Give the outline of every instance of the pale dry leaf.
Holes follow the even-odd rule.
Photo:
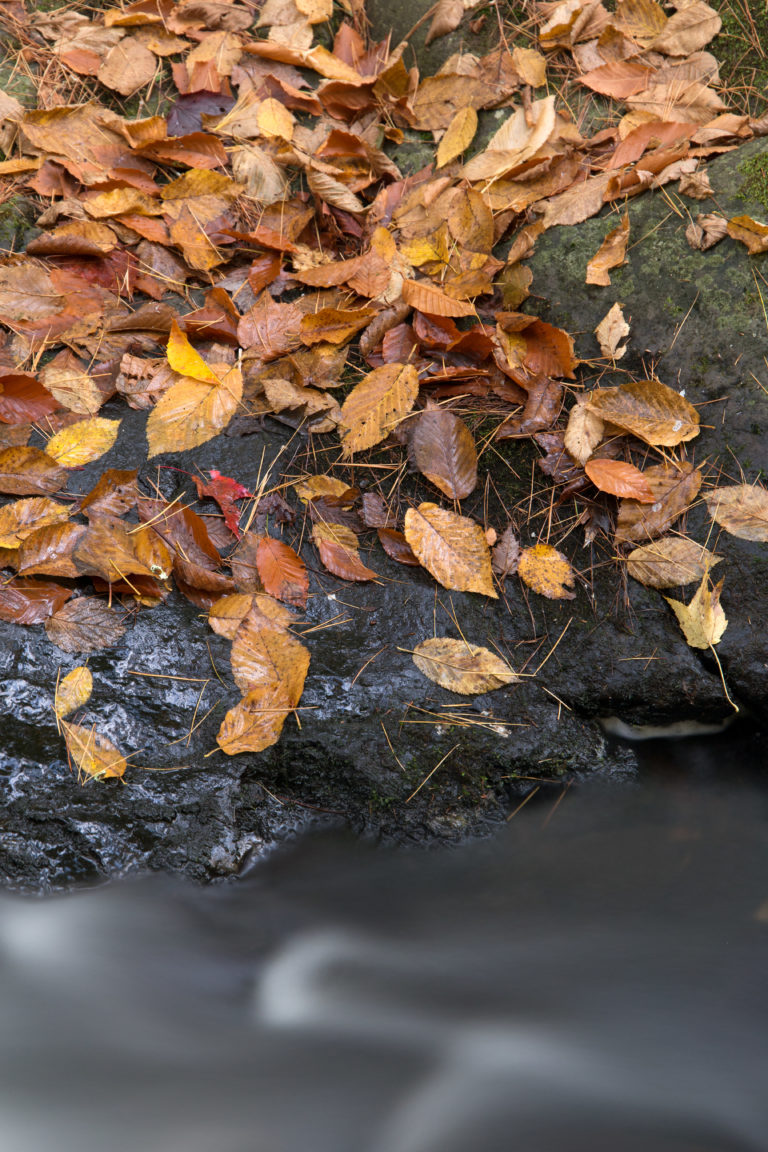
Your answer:
[[[621,342],[630,334],[630,327],[626,320],[621,305],[616,302],[596,327],[595,331],[602,355],[615,361],[621,359],[627,351],[628,344]]]
[[[603,439],[604,433],[604,421],[588,407],[586,395],[577,396],[576,402],[571,410],[564,436],[564,447],[576,463],[583,466]]]
[[[715,213],[698,213],[695,222],[691,221],[687,227],[685,233],[686,238],[690,246],[698,250],[705,251],[714,246],[728,234],[728,223],[724,217]]]
[[[718,488],[704,496],[710,517],[730,534],[739,538],[753,541],[768,542],[768,491],[760,486],[744,484]]]
[[[587,284],[603,286],[610,286],[611,282],[609,271],[624,263],[630,228],[629,216],[628,212],[624,212],[619,225],[608,232],[598,250],[587,264],[586,279]]]
[[[695,648],[709,648],[715,646],[720,640],[726,629],[728,621],[720,604],[722,581],[713,586],[706,574],[688,606],[682,602],[664,597],[675,613],[688,645]]]
[[[517,572],[521,550],[521,546],[513,528],[510,524],[504,531],[492,551],[492,570],[498,577],[505,578]]]
[[[687,537],[670,536],[635,549],[626,558],[628,574],[644,585],[656,588],[674,587],[702,580],[714,565],[720,562],[722,558]]]
[[[518,678],[506,661],[486,648],[471,644],[463,640],[435,637],[422,642],[413,650],[413,660],[419,670],[429,679],[442,687],[454,692],[467,695],[477,695],[492,691],[516,682]]]

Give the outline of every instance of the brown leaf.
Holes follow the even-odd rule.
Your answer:
[[[275,359],[296,349],[300,345],[299,328],[302,318],[302,314],[295,304],[276,304],[266,292],[249,311],[243,315],[238,325],[238,339],[243,348],[253,349],[256,355],[265,362]]]
[[[34,530],[24,540],[19,551],[18,564],[18,572],[27,575],[46,575],[67,578],[77,578],[81,573],[72,560],[72,552],[87,530],[83,524],[57,523]]]
[[[160,453],[186,451],[212,439],[228,425],[242,398],[243,383],[239,368],[230,368],[216,384],[206,383],[183,376],[163,394],[148,418],[146,429],[150,458]]]
[[[279,738],[286,718],[292,709],[287,700],[284,687],[280,682],[257,686],[246,693],[236,706],[227,712],[217,736],[217,743],[226,754],[234,755],[246,752],[259,752],[275,744]]]
[[[0,383],[2,387],[0,394],[0,421],[11,425],[27,422],[40,422],[57,408],[57,402],[46,389],[31,376],[25,373],[10,373],[2,376]]]
[[[138,469],[121,470],[117,469],[106,469],[94,487],[81,500],[78,507],[79,512],[89,516],[95,513],[121,515],[135,507],[138,499],[138,490],[137,485]]]
[[[464,14],[464,5],[463,0],[439,0],[434,9],[434,13],[425,41],[425,46],[429,45],[432,41],[453,31],[459,26]]]
[[[297,705],[301,696],[310,660],[310,654],[307,648],[283,626],[265,616],[258,608],[252,608],[238,629],[232,644],[231,663],[234,679],[241,692],[246,693],[258,687],[281,687],[287,707],[291,708]]]
[[[395,529],[382,526],[377,529],[379,540],[386,554],[392,559],[399,563],[414,567],[420,566],[420,562],[414,554],[403,533]]]
[[[727,231],[729,236],[745,245],[750,255],[756,255],[768,251],[768,225],[758,221],[747,215],[740,215],[727,220]]]
[[[429,679],[442,687],[454,692],[467,695],[480,695],[514,683],[518,678],[506,661],[488,649],[461,640],[435,637],[426,640],[417,645],[413,653],[413,660],[419,670]]]
[[[587,263],[586,283],[603,286],[609,286],[611,282],[609,271],[625,262],[626,249],[629,237],[630,227],[628,212],[625,211],[618,226],[609,231],[597,252]]]
[[[625,318],[620,304],[616,302],[596,327],[595,331],[602,355],[615,361],[621,359],[626,352],[628,345],[620,343],[630,333],[630,327]]]
[[[673,446],[692,439],[699,434],[699,415],[695,408],[681,395],[656,379],[631,381],[619,388],[597,388],[590,393],[588,402],[590,409],[606,421],[636,436],[652,446]]]
[[[722,26],[721,18],[713,8],[699,0],[682,6],[667,19],[662,32],[652,41],[651,48],[655,51],[674,56],[687,56],[702,49],[720,30]]]
[[[361,213],[365,211],[365,206],[355,194],[344,184],[325,173],[310,166],[307,170],[307,182],[312,193],[331,206],[352,213]]]
[[[420,562],[443,587],[460,591],[472,591],[497,599],[497,593],[493,584],[490,553],[483,530],[476,522],[430,502],[426,502],[407,511],[405,518],[405,537]]]
[[[458,317],[475,315],[475,309],[472,305],[455,300],[440,289],[427,281],[417,281],[404,279],[402,285],[402,298],[405,303],[421,312],[442,317]]]
[[[643,473],[633,465],[622,461],[606,459],[590,459],[584,465],[587,476],[598,489],[615,496],[632,498],[642,503],[656,503],[656,497],[650,488]]]
[[[0,620],[12,623],[27,625],[41,623],[62,607],[72,594],[71,590],[55,583],[23,578],[19,578],[0,584]]]
[[[158,69],[157,59],[151,52],[132,37],[126,37],[113,47],[108,53],[97,74],[98,80],[108,88],[125,96],[129,96],[151,83]]]
[[[768,492],[763,487],[744,484],[718,488],[706,495],[705,500],[711,518],[733,536],[743,539],[764,542],[768,541]]]
[[[473,437],[466,424],[452,412],[441,410],[424,411],[417,419],[410,441],[410,450],[414,465],[450,499],[460,500],[468,496],[477,486],[477,456]]]
[[[504,530],[498,542],[492,550],[492,570],[497,576],[504,578],[517,572],[521,550],[519,541],[511,525]]]
[[[559,382],[545,377],[527,382],[528,397],[521,416],[508,418],[499,426],[494,436],[494,440],[500,440],[530,435],[550,428],[558,417],[562,401],[563,389]]]
[[[41,370],[40,377],[43,384],[53,398],[61,405],[71,411],[84,415],[92,416],[97,413],[107,397],[84,367],[81,361],[74,356],[65,354],[62,358],[58,356]]]
[[[321,560],[326,569],[339,578],[350,581],[363,582],[377,578],[377,574],[362,563],[358,553],[358,541],[354,532],[342,524],[330,522],[318,522],[313,525],[312,534],[314,542]]]
[[[65,652],[94,652],[112,646],[122,638],[126,629],[118,613],[97,597],[80,597],[64,605],[45,623],[46,631],[50,640]]]
[[[152,576],[152,572],[135,554],[134,540],[121,520],[103,514],[93,517],[84,536],[79,539],[72,554],[73,563],[80,574],[98,577],[109,583],[125,579],[130,585],[130,576],[137,575]]]
[[[728,234],[728,223],[725,218],[717,214],[707,213],[698,213],[695,222],[691,222],[686,228],[685,235],[689,244],[695,249],[704,251],[714,246]]]
[[[567,590],[573,586],[576,579],[568,559],[553,547],[546,544],[539,544],[522,550],[518,565],[518,574],[525,584],[541,595],[551,599],[574,599],[575,594]]]
[[[417,371],[412,364],[391,363],[375,369],[361,380],[348,395],[342,407],[342,445],[345,455],[349,457],[384,440],[411,411],[418,395],[419,383]]]
[[[622,99],[644,90],[653,74],[653,69],[640,59],[621,59],[604,64],[578,77],[578,82],[601,94],[609,96],[614,99]]]
[[[67,470],[44,452],[37,448],[26,446],[19,446],[0,450],[0,492],[15,495],[49,494],[59,491],[67,481]]]
[[[306,606],[308,590],[308,577],[304,563],[291,546],[269,536],[261,536],[258,542],[256,553],[256,563],[261,581],[266,592],[277,599],[302,609]]]
[[[627,570],[629,575],[644,585],[656,588],[666,588],[701,581],[714,565],[720,562],[722,558],[686,537],[668,537],[635,549],[627,557]]]
[[[362,308],[354,310],[345,310],[334,308],[323,308],[303,316],[300,325],[300,338],[307,346],[324,342],[335,344],[345,343],[366,326],[375,312],[369,308]]]
[[[690,506],[697,495],[702,482],[701,472],[685,461],[680,466],[664,465],[653,466],[645,470],[644,476],[657,501],[651,505],[632,500],[622,500],[619,506],[615,537],[616,543],[636,542],[662,536]]]
[[[286,627],[295,621],[294,613],[271,597],[263,594],[239,593],[220,597],[209,610],[208,621],[212,629],[218,634],[232,641],[240,625],[253,607],[276,624]]]

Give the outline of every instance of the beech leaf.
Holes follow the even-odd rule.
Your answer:
[[[704,497],[711,518],[732,535],[742,539],[764,542],[768,542],[768,491],[762,487],[745,484],[718,488]]]
[[[187,451],[215,437],[228,425],[242,398],[243,383],[240,369],[231,368],[219,379],[215,377],[215,383],[204,382],[183,376],[163,394],[147,420],[147,436],[150,458],[165,452]]]
[[[125,627],[118,613],[99,598],[88,596],[71,600],[46,621],[46,631],[50,640],[65,652],[94,652],[112,646],[124,635]]]
[[[62,719],[84,705],[91,697],[93,685],[93,679],[90,670],[84,666],[78,666],[60,679],[56,687],[54,702],[54,710],[57,717]]]
[[[494,690],[515,682],[518,678],[506,661],[486,648],[471,644],[463,640],[447,638],[432,638],[421,642],[413,651],[413,660],[417,667],[428,679],[453,692],[468,695],[477,695]]]
[[[641,381],[631,381],[619,388],[596,388],[589,395],[588,402],[590,409],[603,419],[638,437],[650,445],[671,447],[694,438],[699,434],[699,416],[697,410],[681,395],[654,378]]]
[[[78,771],[79,778],[103,779],[112,777],[119,778],[123,776],[127,767],[127,762],[125,758],[111,741],[99,733],[95,729],[61,720],[61,727],[70,759]]]
[[[643,473],[632,464],[616,460],[599,458],[590,460],[584,465],[587,476],[598,489],[615,496],[632,498],[643,503],[655,503],[656,499]]]
[[[672,587],[700,581],[722,558],[686,537],[671,536],[635,549],[627,557],[627,570],[629,575],[644,585],[656,588]]]
[[[46,454],[64,467],[73,468],[82,466],[102,457],[115,443],[121,421],[98,417],[93,417],[64,427],[49,440],[46,446]]]
[[[349,393],[342,406],[342,446],[347,456],[371,447],[385,439],[410,412],[418,395],[419,385],[418,374],[412,364],[392,363],[374,369]]]
[[[477,455],[472,435],[466,424],[452,412],[441,410],[424,411],[417,419],[410,441],[410,451],[416,467],[449,498],[460,500],[470,495],[477,485]]]
[[[420,562],[443,587],[460,591],[471,591],[494,598],[498,596],[493,583],[490,552],[483,529],[476,522],[430,502],[426,502],[406,512],[404,530],[406,540]]]
[[[575,593],[568,591],[575,584],[575,576],[569,561],[563,554],[548,544],[539,544],[522,550],[518,565],[518,574],[525,584],[534,591],[550,599],[574,599]]]

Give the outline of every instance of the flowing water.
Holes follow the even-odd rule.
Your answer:
[[[258,865],[235,883],[204,891],[158,877],[46,900],[0,897],[0,1147],[5,1152],[498,1152],[757,1152],[768,1148],[768,796],[737,740],[645,745],[645,784],[538,793],[494,840],[446,852],[392,852],[327,833],[310,836]]]

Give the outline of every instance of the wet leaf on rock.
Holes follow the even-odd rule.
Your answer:
[[[91,727],[75,724],[62,720],[61,726],[70,760],[77,769],[79,778],[103,779],[112,777],[119,778],[123,776],[127,767],[127,762],[125,758],[111,741]]]
[[[764,542],[768,541],[768,491],[762,487],[745,484],[718,488],[704,497],[711,518],[732,535],[742,539]]]
[[[65,652],[91,652],[110,647],[119,641],[125,633],[125,627],[118,613],[100,598],[87,596],[71,600],[46,621],[46,631],[50,640]]]
[[[292,708],[287,701],[284,687],[278,683],[269,683],[252,688],[226,715],[217,736],[218,745],[228,756],[249,752],[259,752],[275,744],[279,738],[285,721]]]
[[[476,522],[430,502],[425,502],[406,511],[404,533],[409,545],[420,562],[443,587],[460,591],[472,591],[495,599],[498,595],[493,583],[490,552],[483,529]]]
[[[61,608],[72,595],[72,590],[55,583],[24,578],[18,578],[0,585],[0,619],[7,622],[25,625],[37,624],[46,620]]]
[[[64,427],[49,440],[46,446],[46,453],[64,467],[73,468],[82,466],[100,458],[114,445],[121,421],[108,419],[103,417],[93,417]]]
[[[722,558],[689,538],[671,536],[635,549],[627,557],[627,570],[630,576],[646,586],[660,588],[679,586],[701,580]]]
[[[415,402],[419,387],[418,375],[414,366],[409,364],[391,363],[372,370],[347,396],[342,407],[342,446],[346,456],[351,456],[384,440],[410,412]]]
[[[630,499],[622,500],[619,506],[615,536],[616,543],[637,542],[662,536],[691,505],[696,498],[702,482],[702,473],[688,462],[683,462],[678,466],[665,464],[652,466],[645,470],[644,476],[655,498],[654,504],[646,504]]]
[[[711,584],[709,578],[705,575],[695,595],[688,605],[676,600],[664,597],[675,613],[688,645],[695,648],[708,648],[717,644],[726,630],[728,621],[719,602],[722,588],[722,581],[715,585]]]
[[[615,496],[631,498],[643,503],[655,503],[656,499],[643,473],[632,464],[616,460],[598,458],[589,460],[584,466],[588,477],[599,490]]]
[[[681,395],[654,378],[641,381],[631,381],[621,387],[595,389],[589,394],[588,403],[591,410],[604,420],[636,436],[652,446],[672,447],[696,437],[700,432],[698,411]]]
[[[323,565],[333,575],[348,581],[363,582],[377,578],[377,573],[366,566],[360,558],[358,550],[358,539],[354,532],[343,524],[322,521],[314,524],[312,530],[312,537]]]
[[[91,671],[85,666],[78,666],[60,679],[56,687],[54,701],[54,710],[57,717],[62,719],[86,704],[92,694],[93,682]]]
[[[442,687],[454,692],[469,695],[479,695],[514,683],[518,678],[506,661],[486,648],[452,638],[432,638],[421,642],[413,652],[414,663],[425,676]]]
[[[469,496],[477,484],[477,455],[472,434],[462,419],[451,412],[442,410],[430,410],[422,413],[415,422],[410,441],[410,450],[414,465],[449,498],[459,500]]]
[[[574,599],[575,594],[569,590],[575,584],[575,575],[567,557],[550,545],[538,544],[522,550],[518,565],[518,574],[525,584],[534,591],[550,599]]]

